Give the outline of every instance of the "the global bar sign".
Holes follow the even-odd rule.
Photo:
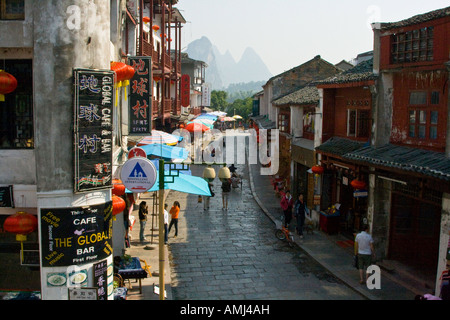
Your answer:
[[[45,267],[54,267],[61,266],[78,265],[95,262],[106,258],[112,254],[112,201],[103,204],[84,207],[41,209],[41,221],[42,265]]]

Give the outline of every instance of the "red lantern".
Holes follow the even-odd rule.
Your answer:
[[[120,82],[126,79],[128,70],[128,65],[124,64],[126,63],[118,62],[111,62],[111,70],[115,71],[116,75],[117,75],[116,80],[118,82]]]
[[[143,22],[145,23],[149,23],[150,22],[150,18],[148,17],[143,17]]]
[[[5,231],[16,234],[16,240],[21,242],[26,241],[26,235],[27,235],[33,232],[37,229],[38,223],[36,216],[20,211],[8,217],[5,221],[3,227]]]
[[[356,179],[351,182],[351,186],[355,189],[360,190],[365,188],[366,187],[366,183],[363,181]]]
[[[321,166],[313,166],[311,169],[314,174],[323,174],[324,172],[324,168]]]
[[[153,25],[152,28],[154,31],[155,32],[156,32],[161,28],[157,25]]]
[[[112,194],[117,196],[121,196],[125,194],[126,189],[125,185],[122,184],[121,180],[114,179],[112,182],[113,182],[113,185]]]
[[[113,213],[112,211],[113,216],[114,216],[124,211],[126,207],[126,202],[121,197],[113,195],[112,197]]]
[[[133,77],[135,73],[135,69],[133,67],[129,66],[127,66],[126,75],[125,81],[126,80],[131,80]]]
[[[5,99],[4,95],[13,92],[17,87],[17,80],[15,77],[8,73],[2,70],[0,70],[0,101],[5,101]]]

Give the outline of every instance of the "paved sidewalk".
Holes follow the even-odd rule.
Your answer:
[[[328,235],[319,230],[314,230],[314,234],[305,234],[304,239],[294,236],[295,243],[312,257],[349,286],[371,300],[414,300],[415,294],[425,294],[416,292],[406,284],[399,284],[393,277],[383,270],[381,270],[381,289],[369,290],[365,284],[363,285],[359,283],[359,271],[352,266],[353,252],[353,246],[345,248],[338,245],[336,241],[344,241],[348,239],[340,235]],[[250,184],[253,195],[258,204],[264,212],[274,223],[278,220],[282,214],[279,204],[280,200],[275,194],[270,180],[270,176],[263,176],[259,174],[259,165],[249,165],[249,170]]]

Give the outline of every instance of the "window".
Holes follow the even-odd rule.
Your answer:
[[[347,109],[347,136],[351,137],[366,138],[370,137],[370,125],[371,119],[369,110],[351,109]]]
[[[426,61],[433,61],[434,57],[434,27],[426,27],[420,29],[392,35],[391,61],[393,64]]]
[[[439,91],[433,91],[430,93],[426,91],[416,91],[410,92],[409,105],[409,137],[423,140],[425,139],[436,140],[438,135],[437,129],[439,114],[435,107],[439,106],[440,96]]]
[[[32,64],[31,60],[4,60],[4,70],[12,75],[17,79],[18,83],[17,89],[13,92],[5,95],[5,101],[0,103],[0,149],[13,149],[34,148],[33,108],[32,93]]]
[[[0,0],[0,19],[7,20],[24,20],[24,0]]]
[[[289,117],[290,117],[289,113],[280,113],[278,116],[278,129],[281,131],[279,132],[289,133]]]
[[[315,112],[314,108],[306,108],[304,109],[303,122],[303,136],[307,138],[312,138],[314,137],[315,127]]]

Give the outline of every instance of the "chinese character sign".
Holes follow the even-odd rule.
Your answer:
[[[152,92],[151,87],[152,83],[151,72],[151,57],[132,57],[129,59],[129,63],[136,71],[134,76],[129,83],[131,88],[128,101],[129,101],[129,135],[150,135],[152,126]]]
[[[184,75],[182,75],[181,82],[181,105],[184,107],[189,107],[190,105],[190,76],[186,74]]]
[[[112,132],[113,128],[112,119],[114,93],[114,72],[110,71],[100,71],[80,69],[75,69],[74,74],[75,85],[74,106],[75,110],[74,115],[74,124],[75,184],[74,188],[75,192],[81,192],[110,187],[112,186]]]

